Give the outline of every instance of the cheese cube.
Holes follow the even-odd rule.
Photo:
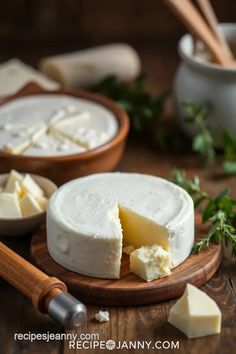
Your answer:
[[[22,182],[23,178],[23,175],[14,170],[11,170],[11,171],[8,178],[7,182],[4,189],[4,192],[9,193],[14,193],[16,189],[16,184],[14,183],[18,182],[18,184]]]
[[[35,198],[36,202],[38,203],[42,210],[46,210],[47,208],[48,199],[45,197],[38,196],[36,197]]]
[[[29,174],[26,174],[23,180],[21,185],[24,190],[29,193],[36,197],[36,196],[38,197],[39,196],[40,197],[44,195],[44,193],[42,189],[40,187]]]
[[[170,274],[172,272],[170,271],[171,263],[170,254],[166,251],[159,245],[155,245],[151,246],[145,246],[135,250],[130,255],[130,270],[137,275],[148,282],[156,279],[164,277]]]
[[[17,194],[5,193],[1,193],[0,196],[0,218],[19,218],[22,216],[20,208],[18,199],[16,195]]]
[[[20,205],[21,211],[23,217],[28,217],[42,212],[43,211],[40,206],[31,194],[27,193],[20,201]]]
[[[210,335],[220,333],[221,329],[221,312],[214,300],[212,300],[209,296],[199,289],[191,284],[187,284],[185,291],[183,295],[175,304],[171,309],[169,315],[168,322],[169,322],[180,330],[189,338],[196,338]]]

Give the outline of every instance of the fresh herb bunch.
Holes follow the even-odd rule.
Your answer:
[[[190,123],[195,123],[196,126],[199,132],[194,136],[192,143],[192,150],[198,152],[202,156],[204,163],[208,166],[214,164],[215,160],[215,154],[214,143],[212,135],[210,126],[208,124],[208,118],[211,113],[213,109],[212,105],[210,101],[206,101],[201,104],[197,104],[196,102],[191,101],[187,101],[183,103],[185,110],[186,117],[185,115],[185,120]]]
[[[228,132],[226,130],[223,134],[223,145],[224,157],[223,168],[225,173],[230,175],[235,174],[236,174],[236,136],[234,136]]]
[[[143,80],[143,76],[129,83],[119,82],[115,76],[109,76],[93,88],[93,91],[101,93],[109,97],[118,103],[128,114],[130,118],[131,132],[139,136],[145,136],[152,140],[155,143],[161,143],[162,136],[161,129],[159,125],[159,119],[163,111],[164,104],[168,95],[168,92],[162,92],[158,97],[153,97],[144,89]]]
[[[211,226],[207,234],[194,245],[193,252],[199,253],[204,247],[208,247],[210,243],[220,244],[224,240],[227,246],[230,242],[232,246],[232,255],[236,257],[236,200],[232,199],[228,187],[219,193],[215,198],[211,198],[207,193],[201,190],[200,181],[199,177],[195,176],[193,180],[186,178],[185,172],[177,169],[173,171],[173,182],[185,189],[193,198],[195,207],[199,206],[203,202],[205,202],[202,217],[202,223],[210,222]]]
[[[214,140],[212,132],[212,127],[208,123],[208,119],[213,110],[213,106],[210,101],[206,101],[200,104],[192,101],[187,101],[183,103],[184,105],[186,117],[185,118],[187,122],[195,124],[198,130],[197,134],[194,138],[192,144],[192,149],[197,152],[201,155],[206,165],[209,166],[213,165],[216,159],[217,152],[214,146]],[[227,131],[223,131],[221,139],[222,140],[223,152],[223,169],[226,174],[231,175],[236,174],[236,136],[231,133]]]

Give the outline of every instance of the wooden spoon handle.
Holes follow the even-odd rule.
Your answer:
[[[232,66],[232,61],[226,54],[206,24],[204,20],[193,4],[188,0],[164,0],[177,14],[181,19],[189,30],[197,37],[203,42],[213,55],[217,63],[218,63],[224,66]]]
[[[203,14],[207,21],[210,28],[220,44],[223,48],[227,56],[232,60],[234,60],[234,58],[230,48],[221,30],[220,30],[218,21],[212,6],[209,0],[197,0],[199,6]]]
[[[50,293],[55,293],[54,289],[57,289],[57,293],[60,292],[66,292],[67,290],[65,284],[58,279],[54,277],[50,277],[31,264],[2,243],[0,241],[0,276],[7,281],[32,300],[33,305],[37,308],[42,312],[47,312],[47,308],[48,303],[51,298]]]

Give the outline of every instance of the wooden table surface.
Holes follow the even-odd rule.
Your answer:
[[[92,305],[88,305],[88,321],[77,333],[99,334],[99,339],[104,341],[111,339],[118,341],[162,341],[179,341],[179,349],[168,350],[164,349],[156,350],[161,353],[188,353],[194,354],[227,353],[231,354],[236,352],[236,262],[232,261],[226,249],[224,251],[224,257],[221,267],[212,279],[201,288],[217,302],[223,314],[221,334],[193,340],[189,340],[179,331],[166,322],[168,311],[175,301],[170,301],[155,305],[135,307],[103,307],[101,308],[110,311],[110,322],[98,324],[94,319],[95,313],[102,307]],[[55,333],[64,332],[61,328],[46,316],[40,314],[32,308],[30,301],[5,282],[0,283],[0,302],[1,306],[0,319],[0,354],[43,354],[100,353],[106,352],[99,349],[79,350],[69,349],[68,342],[58,341],[45,342],[41,341],[14,341],[14,334],[27,332],[40,333],[50,332]],[[124,157],[117,169],[121,171],[139,172],[162,176],[168,178],[173,167],[185,168],[190,177],[196,173],[202,177],[205,190],[215,194],[227,185],[234,189],[236,176],[228,179],[219,178],[211,171],[202,169],[197,158],[190,153],[174,154],[161,153],[150,148],[143,142],[133,141],[128,143]],[[149,78],[148,87],[155,92],[170,85],[176,65],[177,60],[175,56],[167,59],[167,54],[163,51],[157,64],[153,57],[143,55]],[[29,259],[29,237],[19,239],[1,238],[4,242],[25,257]],[[149,350],[129,350],[113,350],[114,353],[128,352],[147,353]],[[236,196],[236,190],[233,190],[234,196]]]

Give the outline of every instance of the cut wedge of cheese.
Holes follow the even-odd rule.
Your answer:
[[[20,218],[22,215],[17,195],[12,193],[0,193],[0,218]]]
[[[104,174],[97,174],[71,181],[60,188],[49,201],[47,217],[47,240],[49,253],[55,261],[69,269],[82,274],[104,278],[119,278],[122,250],[122,243],[138,247],[142,246],[161,245],[170,255],[172,269],[186,259],[191,251],[194,239],[194,211],[192,198],[183,189],[164,179],[147,175],[127,173],[106,173]]]
[[[22,199],[20,201],[20,206],[21,212],[23,217],[28,217],[42,212],[43,211],[40,206],[34,198],[30,193],[26,193]]]
[[[9,193],[13,193],[15,190],[16,186],[16,182],[21,183],[23,180],[23,175],[18,172],[14,170],[11,170],[11,171],[8,178],[7,182],[4,189],[4,192]]]
[[[206,294],[202,291],[191,284],[187,284],[186,289],[183,295],[175,304],[171,309],[169,315],[168,321],[173,325],[179,329],[189,338],[195,338],[220,333],[221,329],[221,312],[218,307],[214,300],[213,300]]]
[[[166,251],[159,245],[154,245],[148,246],[141,247],[130,253],[130,270],[137,275],[143,279],[148,282],[153,280],[167,276],[171,273],[170,269],[171,265],[170,254]]]
[[[8,129],[7,131],[1,130],[0,132],[0,136],[2,148],[3,151],[8,153],[15,154],[21,154],[39,139],[43,135],[44,135],[47,129],[46,125],[42,123],[39,123],[28,127],[23,125],[13,125],[12,129]]]
[[[50,79],[41,73],[35,70],[18,59],[12,59],[0,65],[0,97],[15,94],[19,90],[25,85],[30,82],[34,82],[39,84],[42,87],[49,90],[57,90],[60,86],[58,83]]]
[[[47,209],[48,199],[46,197],[42,196],[36,196],[35,199],[37,203],[40,207],[42,210],[46,210]]]
[[[31,194],[35,197],[42,197],[44,196],[44,192],[41,188],[34,180],[29,173],[24,176],[23,182],[22,180],[21,186],[25,192],[27,192]]]

